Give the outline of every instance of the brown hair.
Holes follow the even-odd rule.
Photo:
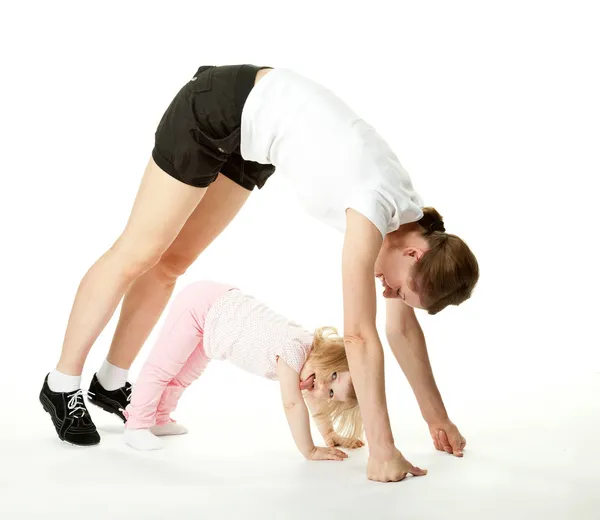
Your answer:
[[[316,372],[328,376],[334,372],[344,372],[349,370],[343,339],[334,327],[322,327],[315,330],[312,348],[310,355],[310,360]],[[363,424],[354,387],[350,381],[350,387],[346,401],[337,401],[330,398],[321,404],[316,417],[323,416],[329,417],[337,433],[346,437],[362,439]]]
[[[439,312],[449,305],[458,305],[467,300],[470,296],[479,278],[479,267],[476,258],[465,242],[456,235],[446,233],[442,216],[433,207],[427,207],[423,209],[424,215],[418,222],[430,249],[412,266],[411,275],[413,289],[420,295],[422,303],[429,314],[433,315]]]

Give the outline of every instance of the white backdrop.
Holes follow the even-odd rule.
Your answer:
[[[539,441],[551,451],[570,447],[557,472],[593,460],[593,428],[600,426],[597,401],[600,375],[600,342],[596,333],[599,281],[597,196],[600,132],[599,16],[593,1],[424,2],[245,1],[171,2],[22,2],[2,5],[0,127],[3,179],[0,190],[1,255],[0,418],[4,455],[15,472],[31,448],[50,467],[68,456],[57,454],[52,427],[36,400],[44,375],[55,365],[75,292],[82,275],[122,231],[152,146],[155,127],[172,97],[201,64],[247,63],[292,68],[332,88],[391,143],[425,202],[442,212],[448,230],[466,239],[480,261],[481,279],[471,300],[431,318],[419,312],[439,386],[452,417],[470,442],[472,461],[479,452],[538,447],[540,459],[547,460]],[[305,326],[342,325],[340,256],[342,237],[303,214],[282,178],[275,174],[261,192],[254,193],[236,220],[185,274],[179,286],[202,278],[234,283]],[[277,387],[224,365],[213,366],[181,404],[181,418],[202,425],[183,442],[189,447],[214,441],[213,447],[253,439],[252,453],[278,446],[292,468],[299,464],[278,403]],[[461,467],[433,454],[411,392],[386,349],[388,399],[398,444],[414,463],[430,467],[429,486],[434,486],[436,463],[454,480]],[[112,320],[92,351],[83,377],[86,382],[104,359],[116,321]],[[590,472],[561,503],[567,508],[589,503],[597,473]],[[25,486],[12,479],[5,482],[17,491],[3,503],[14,516]],[[117,423],[101,432],[120,454]],[[364,485],[364,454],[355,459],[356,489]],[[433,492],[424,479],[404,485],[427,497]],[[36,486],[45,487],[47,474],[32,466]],[[133,367],[133,380],[152,343],[153,335]],[[494,460],[487,459],[477,470],[494,472]],[[514,465],[522,466],[528,455],[522,451]],[[86,462],[68,452],[77,468]],[[420,505],[414,503],[413,518],[419,518]],[[99,428],[105,417],[94,410]],[[302,465],[305,479],[316,478]],[[339,479],[333,468],[326,478]],[[56,463],[43,458],[53,452]]]

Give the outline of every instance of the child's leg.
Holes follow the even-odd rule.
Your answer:
[[[152,427],[151,431],[156,435],[175,435],[187,433],[187,429],[183,426],[176,423],[171,419],[170,415],[176,408],[179,399],[185,389],[202,374],[208,364],[209,360],[206,356],[202,347],[201,341],[182,369],[168,385],[163,393],[157,409],[156,420],[156,426]]]
[[[202,339],[206,314],[216,299],[227,291],[230,287],[204,282],[199,282],[186,287],[174,300],[156,344],[142,369],[133,393],[131,402],[127,409],[126,442],[134,447],[141,449],[157,449],[158,440],[148,430],[155,425],[158,406],[167,387],[182,369]],[[144,430],[143,434],[132,435],[133,430]],[[139,446],[133,446],[139,440]]]

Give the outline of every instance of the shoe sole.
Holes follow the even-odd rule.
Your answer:
[[[60,428],[57,428],[55,420],[55,415],[53,412],[54,408],[47,396],[42,393],[40,396],[40,401],[43,407],[44,411],[50,415],[51,419],[56,431],[58,437],[60,441],[68,445],[78,448],[90,448],[96,446],[100,443],[100,439],[97,443],[91,444],[76,444],[61,437],[59,433],[58,433]]]
[[[100,408],[106,412],[107,412],[116,416],[124,423],[127,421],[121,417],[121,415],[111,406],[101,401],[92,400],[91,398],[88,398],[88,402],[99,408]]]

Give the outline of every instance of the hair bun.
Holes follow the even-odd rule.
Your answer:
[[[442,216],[434,208],[430,207],[421,208],[423,212],[423,216],[418,222],[421,227],[425,229],[427,234],[435,232],[446,232],[445,227]]]
[[[434,232],[437,231],[441,232],[445,232],[445,228],[444,224],[442,220],[437,220],[439,221],[432,221],[431,225],[430,226],[430,232]]]

